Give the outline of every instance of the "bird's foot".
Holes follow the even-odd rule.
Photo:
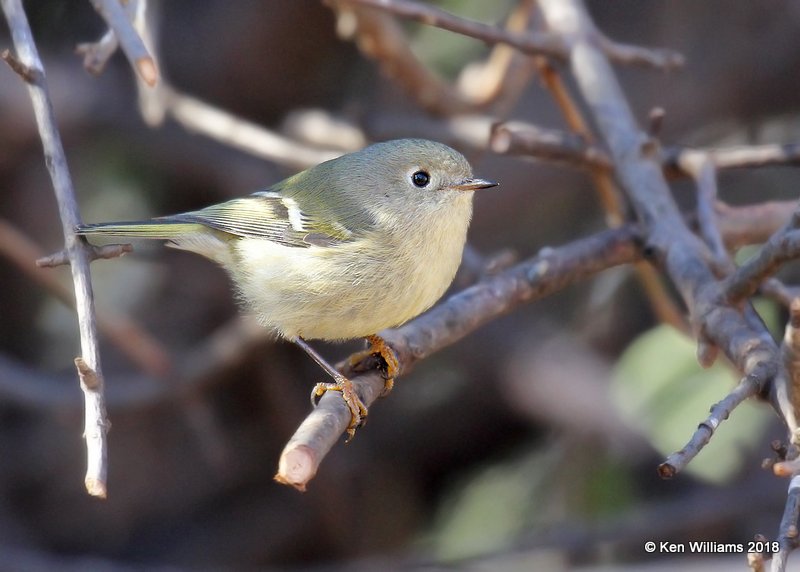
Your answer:
[[[399,361],[395,352],[379,335],[370,335],[365,338],[371,346],[366,350],[352,355],[349,359],[349,364],[352,368],[367,357],[374,356],[382,360],[381,370],[384,376],[385,382],[380,397],[384,397],[390,393],[394,385],[394,379],[399,373],[400,368]]]
[[[334,382],[324,383],[317,383],[313,389],[311,395],[311,404],[316,407],[319,399],[328,391],[340,391],[344,401],[350,410],[351,416],[351,420],[346,430],[348,436],[345,442],[350,442],[354,437],[356,429],[366,423],[368,412],[367,408],[359,397],[352,382],[347,378],[341,375],[337,375]]]

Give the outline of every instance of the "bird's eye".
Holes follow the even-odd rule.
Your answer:
[[[420,170],[415,172],[411,175],[411,179],[414,185],[421,188],[427,186],[430,181],[430,175],[425,171]]]

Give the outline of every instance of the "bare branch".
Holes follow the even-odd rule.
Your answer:
[[[456,16],[433,6],[402,0],[339,0],[350,4],[378,9],[401,17],[478,39],[489,44],[507,44],[526,54],[545,56],[561,60],[567,59],[568,46],[561,35],[539,32],[518,33]],[[598,35],[599,42],[610,58],[621,63],[642,64],[662,69],[670,69],[681,66],[683,62],[682,56],[670,50],[662,49],[657,50],[618,44]]]
[[[556,130],[550,130],[519,122],[507,122],[493,126],[489,144],[493,152],[500,154],[524,155],[546,160],[561,162],[581,167],[609,169],[611,165],[610,159],[603,150],[586,142],[580,135]]]
[[[686,466],[709,442],[713,434],[722,422],[728,419],[733,410],[747,399],[758,394],[770,378],[770,371],[763,370],[744,377],[739,383],[727,396],[712,407],[709,416],[700,424],[688,443],[679,451],[672,454],[662,463],[658,467],[658,474],[665,479],[672,478]]]
[[[152,127],[160,126],[166,118],[170,117],[190,132],[202,134],[223,144],[243,151],[252,155],[293,167],[304,169],[341,155],[341,150],[315,148],[295,141],[281,134],[249,121],[198,99],[182,93],[170,86],[162,77],[155,89],[139,89],[139,98],[140,110],[145,121]],[[154,25],[151,21],[146,27],[141,9],[136,15],[137,25],[141,26],[146,40],[154,46],[155,42],[150,36]]]
[[[683,457],[693,457],[710,437],[719,421],[748,396],[760,394],[772,381],[777,373],[777,347],[763,324],[753,319],[752,315],[722,301],[720,286],[707,262],[709,255],[707,248],[691,232],[684,221],[666,183],[659,159],[649,138],[638,126],[606,56],[593,42],[597,32],[582,3],[578,0],[541,0],[540,5],[546,20],[553,30],[571,39],[570,68],[609,149],[621,184],[643,226],[648,250],[663,263],[667,273],[678,288],[690,312],[699,340],[721,349],[744,375],[744,379],[728,397],[717,405],[709,418],[686,448],[664,464],[663,475],[672,475],[684,465]],[[704,351],[700,354],[708,361],[709,353]],[[775,397],[771,395],[776,411]]]
[[[459,17],[433,6],[402,0],[339,0],[351,5],[367,7],[388,12],[394,15],[484,41],[489,44],[505,43],[512,46],[524,53],[548,56],[563,60],[566,54],[566,45],[560,37],[546,33],[521,33],[511,32],[498,27]]]
[[[545,57],[536,57],[534,61],[544,86],[549,90],[570,129],[589,145],[599,149],[593,132],[581,109],[567,88],[559,73]],[[614,229],[623,224],[624,218],[622,197],[609,169],[611,165],[610,160],[607,167],[593,166],[589,171],[605,213],[607,224]],[[651,286],[659,284],[648,275],[652,272],[642,265],[637,265],[637,271],[644,279],[645,286],[656,310],[669,309],[669,303],[663,303],[667,298],[663,297],[663,287],[651,290]],[[675,317],[673,312],[667,311],[667,315],[659,316],[671,321]]]
[[[570,129],[591,148],[599,150],[593,133],[584,117],[580,107],[569,92],[558,71],[544,57],[536,57],[535,62],[543,83],[553,97]],[[689,329],[681,311],[667,291],[655,268],[646,261],[640,261],[635,264],[635,272],[647,295],[648,300],[657,318],[663,323],[671,325],[680,331],[688,333]],[[611,170],[611,160],[603,150],[603,158],[608,161],[607,165],[589,164],[589,171],[605,213],[607,224],[612,228],[618,228],[625,221],[623,200]]]
[[[7,48],[0,53],[0,57],[7,63],[12,70],[16,73],[27,83],[33,83],[36,79],[36,70],[25,64],[18,59],[17,59]]]
[[[713,408],[684,449],[670,456],[658,469],[665,478],[675,475],[708,443],[719,424],[747,397],[769,395],[773,406],[790,427],[796,427],[787,378],[795,379],[795,342],[781,355],[746,299],[760,287],[788,300],[792,290],[770,278],[786,260],[800,255],[800,234],[795,223],[790,231],[775,233],[775,222],[784,216],[778,206],[729,207],[717,201],[717,169],[797,162],[800,152],[794,146],[751,148],[749,153],[682,150],[662,153],[653,137],[637,127],[607,60],[671,69],[683,62],[676,53],[615,44],[595,29],[580,0],[540,0],[551,32],[535,33],[472,22],[424,4],[403,0],[329,0],[333,4],[357,7],[378,22],[367,37],[386,52],[379,59],[411,82],[419,102],[436,99],[429,107],[461,112],[495,99],[499,91],[490,88],[476,100],[467,92],[441,81],[411,55],[401,36],[390,37],[386,30],[402,31],[394,16],[415,20],[502,46],[521,62],[535,61],[575,135],[507,123],[495,127],[490,142],[496,152],[524,153],[587,168],[598,189],[609,225],[616,229],[554,249],[545,249],[535,258],[481,280],[405,326],[384,334],[400,358],[403,373],[417,361],[455,342],[495,317],[616,264],[634,263],[659,317],[680,327],[685,322],[654,269],[664,267],[690,312],[701,363],[711,363],[720,347],[744,375],[738,385]],[[339,154],[335,151],[304,146],[162,85],[151,93],[158,108],[186,127],[253,154],[304,168]],[[349,412],[337,395],[331,392],[306,419],[284,449],[275,479],[303,490],[348,424]],[[88,465],[86,484],[92,495],[105,496],[105,435],[109,426],[105,417],[100,362],[86,351],[75,362],[86,398]],[[62,206],[66,250],[38,261],[43,265],[71,264],[80,300],[89,299],[85,315],[92,325],[91,290],[79,278],[91,259],[124,254],[125,244],[90,251],[70,231],[79,218],[75,209],[70,224]],[[704,243],[692,234],[669,193],[663,173],[670,171],[694,176],[699,191],[697,221]],[[596,142],[577,105],[545,57],[567,61],[604,140]],[[364,402],[370,405],[382,391],[384,381],[368,359],[348,370]],[[728,250],[765,234],[775,234],[754,259],[724,281],[720,278],[729,262]],[[797,484],[791,485],[781,535],[784,556],[797,545]],[[455,137],[466,138],[457,128],[473,122],[472,142],[483,148],[493,116],[458,117],[446,126]],[[98,43],[84,49],[87,62],[102,67],[126,32],[109,32]],[[45,86],[41,68],[6,52],[3,57],[27,83]],[[210,375],[199,365],[185,365],[176,391],[189,391]],[[125,50],[145,82],[158,83],[154,58],[134,58]],[[137,0],[92,0],[99,11],[118,11],[137,4]],[[513,80],[510,62],[494,63],[498,90]],[[217,367],[233,354],[227,345],[206,359]],[[47,160],[55,183],[62,158],[54,158],[45,139]],[[622,226],[629,204],[635,209],[640,226]],[[19,0],[0,0],[5,8],[19,6]],[[768,223],[743,218],[763,214]],[[520,74],[515,89],[527,82],[527,76]],[[796,327],[797,309],[793,308],[791,327]],[[782,356],[788,370],[780,369]]]
[[[248,320],[235,319],[207,339],[187,357],[178,360],[178,369],[170,374],[178,382],[168,384],[154,383],[149,379],[136,378],[120,385],[126,386],[108,395],[110,409],[128,409],[149,407],[208,386],[224,372],[239,362],[251,351],[261,348],[268,336],[267,331]],[[64,384],[59,381],[29,372],[23,367],[0,359],[0,366],[3,370],[0,380],[18,380],[14,383],[0,384],[0,393],[4,399],[30,407],[54,408],[72,407],[70,396],[59,389]],[[99,329],[125,352],[141,348],[145,356],[140,363],[132,354],[130,358],[152,376],[159,379],[170,367],[168,358],[155,342],[156,353],[150,358],[149,342],[138,337],[148,335],[134,324],[129,327],[124,325],[130,321],[123,316],[109,314],[105,311],[98,314]],[[756,232],[748,238],[754,242],[763,242],[786,221],[779,208],[762,209],[752,207],[728,207],[720,213],[721,228],[735,238],[724,235],[726,243],[741,239],[744,234],[740,225],[755,227]],[[30,241],[17,240],[18,232],[5,232],[10,226],[0,220],[0,252],[61,300],[71,304],[72,296],[60,284],[52,273],[39,271],[29,262],[42,255],[38,248],[31,249]],[[465,250],[466,286],[506,269],[514,262],[508,262],[510,254],[501,252],[496,263],[493,257],[486,258]],[[783,295],[790,296],[790,287]],[[150,362],[154,363],[152,367],[145,366]]]
[[[564,84],[557,70],[544,57],[536,57],[535,62],[543,83],[550,92],[562,113],[567,124],[590,148],[600,152],[592,132],[579,107]],[[635,267],[637,276],[645,290],[653,311],[660,321],[671,325],[680,331],[689,331],[685,320],[652,266],[646,262],[636,262]],[[611,162],[606,153],[602,150],[602,164],[590,163],[590,173],[606,215],[606,220],[610,227],[615,228],[620,226],[624,219],[622,198],[610,170]],[[588,155],[596,154],[590,151]]]
[[[775,144],[698,149],[679,147],[671,147],[666,149],[663,154],[663,161],[665,168],[676,171],[682,171],[682,164],[696,154],[706,154],[718,169],[755,168],[779,165],[795,165],[800,164],[800,144],[794,143]]]
[[[486,323],[508,312],[521,304],[534,301],[608,268],[639,259],[638,232],[634,227],[627,226],[576,241],[562,247],[543,249],[538,256],[484,280],[454,295],[428,312],[399,328],[382,332],[381,336],[389,343],[399,359],[401,372],[405,373],[418,361],[456,342]],[[284,449],[279,464],[276,480],[303,490],[316,473],[319,464],[347,427],[351,413],[340,397],[329,392],[306,419]],[[352,378],[363,401],[368,407],[383,390],[383,378],[374,372]],[[350,376],[371,364],[359,364],[353,368],[343,370],[344,374]]]
[[[318,404],[301,424],[286,445],[279,459],[278,470],[274,478],[279,483],[292,486],[301,491],[305,491],[308,483],[313,479],[323,459],[347,428],[350,422],[349,410],[337,392],[327,392],[320,400]],[[378,371],[352,378],[354,385],[363,403],[369,408],[381,394],[385,382],[383,376]]]
[[[81,360],[94,372],[95,383],[91,387],[82,382],[81,387],[84,393],[86,413],[84,430],[87,446],[87,470],[85,481],[88,493],[102,498],[106,497],[107,453],[106,435],[108,424],[106,417],[95,314],[89,268],[89,249],[74,235],[74,228],[81,222],[71,179],[48,91],[44,70],[23,8],[20,0],[1,0],[1,5],[10,29],[19,60],[30,69],[35,71],[33,83],[27,84],[44,149],[45,161],[52,180],[61,218],[67,252],[70,256],[72,276],[74,282],[82,352]]]
[[[130,244],[111,244],[100,246],[91,245],[91,254],[90,261],[101,259],[110,259],[120,257],[133,251],[133,246]],[[70,264],[68,253],[63,250],[56,253],[42,257],[36,258],[36,265],[41,268],[48,267],[55,267]]]
[[[668,49],[646,48],[618,43],[601,34],[599,38],[600,46],[609,59],[617,63],[644,65],[657,69],[669,71],[681,68],[685,63],[683,56],[675,51]]]
[[[780,525],[777,539],[781,548],[778,553],[773,554],[771,570],[774,572],[781,572],[785,570],[789,553],[798,546],[798,515],[800,515],[800,475],[796,475],[791,479],[789,487],[783,516]]]
[[[719,201],[715,205],[716,217],[720,230],[724,237],[726,246],[732,250],[736,250],[742,246],[752,244],[759,244],[769,240],[770,236],[780,228],[788,223],[797,204],[796,200],[791,201],[769,201],[757,204],[741,206],[732,206]]]
[[[462,69],[456,81],[457,86],[477,108],[485,108],[491,105],[498,116],[505,116],[512,109],[529,84],[535,70],[530,57],[507,44],[495,44],[485,61],[470,62]],[[531,29],[536,11],[536,0],[519,0],[507,18],[503,28],[512,33],[527,33]]]
[[[754,294],[764,280],[773,275],[779,270],[784,262],[797,258],[800,254],[800,210],[795,210],[787,224],[781,229],[773,234],[754,256],[739,267],[725,282],[723,286],[725,295],[731,303],[736,303]]]
[[[405,89],[422,108],[439,115],[452,115],[466,112],[475,106],[462,91],[451,85],[420,61],[411,49],[408,38],[396,19],[383,12],[370,9],[353,10],[353,6],[347,2],[329,2],[338,12],[337,30],[340,36],[346,39],[354,39],[360,50],[368,57],[377,61],[385,75],[395,81]]]
[[[785,411],[784,416],[788,427],[791,442],[796,445],[800,443],[800,426],[797,419],[797,413],[800,409],[800,298],[794,298],[789,307],[789,319],[786,324],[784,337],[780,348],[783,367],[775,383],[781,395],[781,403]]]
[[[684,157],[681,164],[684,169],[694,180],[698,190],[697,197],[697,217],[701,236],[711,251],[715,265],[719,268],[731,269],[732,263],[718,226],[717,214],[714,208],[717,201],[718,191],[716,167],[708,155],[693,155],[689,157]]]
[[[494,153],[530,155],[545,160],[563,161],[580,168],[612,169],[613,165],[607,153],[597,145],[585,139],[589,134],[579,130],[573,135],[559,131],[546,129],[519,121],[493,124],[491,144]],[[787,143],[782,145],[753,145],[737,147],[712,147],[700,149],[690,149],[682,147],[668,147],[661,154],[661,161],[667,174],[672,177],[687,175],[696,179],[698,166],[708,162],[717,170],[752,168],[800,164],[800,144]],[[560,98],[553,92],[557,102]]]
[[[108,409],[130,412],[179,401],[188,402],[194,401],[186,398],[196,395],[201,390],[217,385],[226,378],[226,374],[256,352],[262,353],[265,345],[271,341],[269,332],[254,321],[237,317],[222,326],[183,356],[175,359],[176,365],[169,373],[168,383],[164,382],[165,373],[149,372],[145,375],[130,375],[120,378],[120,383],[106,387]],[[0,396],[4,401],[29,409],[39,410],[76,411],[81,404],[75,393],[65,387],[64,375],[50,374],[31,368],[0,353]],[[133,348],[141,343],[128,333]]]
[[[158,81],[158,68],[154,59],[148,50],[139,34],[133,26],[132,19],[119,0],[91,0],[95,9],[102,17],[113,32],[123,51],[140,78],[149,86],[155,86]],[[84,54],[90,58],[87,63],[91,66],[102,68],[102,58],[110,56],[113,52],[110,40],[105,39],[100,41],[106,45],[90,54],[87,48],[83,48]],[[142,2],[146,0],[130,0],[129,3]]]
[[[613,169],[613,164],[607,152],[598,145],[585,138],[590,134],[578,130],[573,134],[547,129],[521,121],[514,121],[493,124],[489,143],[491,150],[499,154],[527,155],[544,160],[561,161],[577,168]],[[716,171],[731,169],[776,166],[788,166],[800,163],[800,145],[793,144],[692,149],[672,147],[662,151],[661,161],[667,175],[674,177],[688,176],[697,179],[698,167],[708,162]],[[752,207],[775,204],[775,202],[766,202]],[[746,230],[749,225],[743,224],[741,229]]]
[[[464,67],[454,85],[444,80],[419,59],[409,45],[408,35],[391,12],[355,5],[345,0],[338,1],[330,0],[330,4],[338,14],[337,29],[341,37],[354,40],[364,54],[378,62],[385,74],[403,87],[423,109],[438,115],[450,116],[488,107],[511,107],[526,87],[533,72],[530,58],[507,44],[496,44],[485,61],[472,62]],[[535,6],[534,0],[523,0],[512,10],[505,25],[505,32],[520,34],[527,33]],[[419,6],[423,11],[433,9],[426,6]],[[456,17],[445,13],[451,19]]]
[[[783,283],[779,280],[775,278],[769,278],[759,288],[760,293],[774,300],[788,308],[790,308],[795,299],[800,298],[800,287],[796,286],[789,286]]]
[[[300,144],[277,133],[192,97],[175,91],[166,85],[162,85],[157,88],[157,98],[163,107],[164,112],[191,132],[197,132],[258,157],[296,167],[305,168],[342,155],[341,151],[318,149]]]
[[[77,44],[75,51],[78,55],[83,55],[83,66],[91,74],[96,76],[102,73],[108,61],[116,51],[119,45],[116,34],[110,29],[96,42]]]
[[[664,262],[667,272],[677,286],[700,329],[705,330],[712,342],[719,346],[746,375],[761,361],[775,362],[776,348],[768,333],[763,327],[757,330],[745,321],[737,309],[717,302],[718,286],[711,270],[705,261],[708,257],[707,249],[688,229],[670,193],[659,162],[650,152],[647,136],[639,129],[613,71],[604,55],[590,40],[597,33],[582,3],[576,0],[543,0],[540,4],[547,20],[554,29],[573,39],[570,60],[571,69],[605,139],[614,161],[619,179],[644,227],[650,251]]]
[[[107,336],[134,364],[153,377],[164,378],[171,369],[171,362],[166,352],[154,338],[127,316],[106,309],[97,313],[97,324],[100,332]],[[62,284],[55,273],[43,270],[40,261],[55,257],[54,262],[60,262],[62,258],[67,257],[65,263],[69,264],[68,255],[65,251],[43,258],[41,248],[6,221],[0,219],[0,255],[5,256],[35,282],[41,285],[57,299],[71,308],[75,308],[74,294]],[[127,252],[129,245],[110,245]],[[98,251],[92,248],[88,251],[91,259]],[[31,263],[37,259],[36,267]]]

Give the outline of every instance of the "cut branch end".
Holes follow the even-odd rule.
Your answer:
[[[278,471],[274,477],[274,480],[281,484],[292,486],[300,492],[305,492],[307,485],[315,475],[319,463],[315,461],[316,456],[313,448],[300,444],[295,447],[288,448],[284,451],[279,461]]]
[[[657,471],[661,479],[667,480],[672,479],[677,473],[676,468],[671,464],[667,462],[663,462],[657,467]]]
[[[103,500],[107,499],[107,490],[106,483],[96,479],[92,478],[87,478],[85,481],[85,486],[87,491],[89,495]]]
[[[136,60],[136,69],[139,75],[146,84],[151,87],[154,87],[158,81],[159,75],[155,62],[151,56],[145,56]]]

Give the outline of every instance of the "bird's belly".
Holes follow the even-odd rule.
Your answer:
[[[460,261],[460,255],[430,256],[407,268],[399,261],[400,252],[386,260],[364,257],[356,244],[345,244],[332,248],[304,248],[288,247],[253,239],[243,239],[237,246],[237,255],[248,263],[236,265],[240,269],[249,267],[248,273],[237,269],[231,272],[244,302],[267,328],[284,337],[301,336],[308,339],[340,340],[366,336],[406,322],[434,304],[450,284]]]

